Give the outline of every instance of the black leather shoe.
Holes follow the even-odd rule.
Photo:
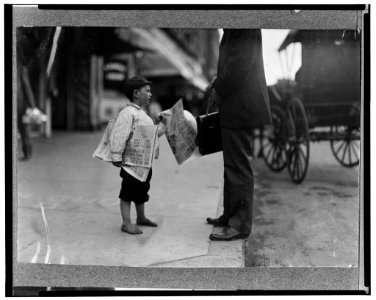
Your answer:
[[[227,222],[221,215],[221,217],[214,219],[216,218],[207,218],[207,223],[208,223],[214,226],[215,227],[225,227],[227,226]]]
[[[210,240],[221,241],[230,241],[238,239],[244,239],[248,237],[250,235],[248,234],[244,234],[239,232],[235,229],[231,227],[227,227],[217,234],[212,234],[209,236]]]

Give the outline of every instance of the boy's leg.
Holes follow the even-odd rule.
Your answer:
[[[137,225],[141,225],[148,226],[156,227],[158,226],[157,223],[154,222],[145,217],[145,207],[144,203],[138,204],[136,202],[135,207],[136,205],[137,218],[137,222],[136,220]]]
[[[120,206],[121,214],[123,221],[121,228],[122,231],[132,234],[140,234],[143,232],[131,223],[130,213],[131,203],[130,201],[125,201],[121,199],[120,200]]]

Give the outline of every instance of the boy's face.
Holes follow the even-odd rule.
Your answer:
[[[134,102],[141,107],[146,105],[149,104],[150,101],[152,96],[151,92],[151,88],[150,85],[146,85],[138,89],[134,90]]]

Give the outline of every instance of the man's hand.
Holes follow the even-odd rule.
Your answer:
[[[117,167],[121,167],[122,165],[122,161],[116,161],[111,163],[113,164],[113,165]]]
[[[214,89],[213,89],[209,97],[209,100],[212,105],[217,104],[218,107],[220,103],[220,98],[217,94]]]

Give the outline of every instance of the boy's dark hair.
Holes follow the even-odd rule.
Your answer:
[[[130,99],[132,102],[133,100],[133,93],[135,89],[138,89],[146,85],[151,85],[151,82],[147,80],[143,77],[139,76],[135,76],[131,78],[127,79],[123,86],[123,90],[128,99]]]

